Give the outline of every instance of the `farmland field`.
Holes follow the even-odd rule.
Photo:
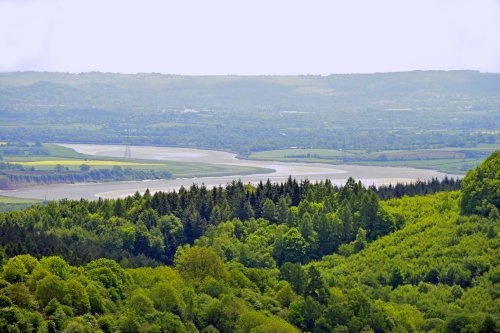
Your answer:
[[[185,161],[170,161],[154,159],[149,156],[129,159],[123,157],[125,146],[117,146],[115,154],[109,156],[89,155],[80,153],[69,147],[53,144],[44,144],[43,148],[49,152],[46,156],[31,155],[13,156],[4,156],[3,162],[22,165],[27,168],[32,167],[42,171],[52,170],[59,165],[68,171],[78,171],[83,163],[91,168],[89,169],[98,169],[114,167],[123,167],[130,168],[134,170],[158,170],[167,171],[171,173],[173,177],[225,176],[223,175],[241,174],[239,175],[271,172],[271,170],[247,166],[230,165],[207,163],[195,161],[196,163]]]
[[[252,153],[247,157],[251,159],[321,163],[370,165],[391,166],[397,166],[430,169],[451,173],[463,174],[468,170],[474,167],[490,154],[494,151],[500,149],[500,144],[483,144],[472,148],[464,148],[448,147],[436,149],[396,150],[369,151],[365,150],[348,150],[316,149],[290,149],[263,151]]]
[[[38,199],[31,199],[12,197],[4,196],[0,195],[0,212],[14,210],[20,210],[30,206],[34,204],[41,203],[42,203],[42,200]]]
[[[18,198],[14,197],[2,196],[0,194],[0,204],[4,204],[21,203],[35,203],[40,202],[40,200],[34,199]]]
[[[256,152],[249,155],[249,158],[253,159],[264,160],[296,161],[317,162],[324,162],[329,160],[334,161],[340,161],[344,153],[340,150],[326,149],[310,149],[298,148],[296,149],[286,149]]]
[[[40,187],[25,188],[12,191],[4,191],[4,194],[18,197],[58,199],[65,198],[80,198],[95,199],[99,197],[112,198],[127,196],[137,191],[143,192],[148,188],[151,192],[178,190],[181,186],[188,187],[195,183],[204,184],[208,187],[224,185],[236,179],[240,179],[245,183],[257,183],[269,179],[274,182],[284,182],[291,176],[299,180],[307,179],[314,181],[329,179],[335,184],[342,185],[348,177],[352,177],[366,185],[379,185],[400,182],[407,183],[418,179],[443,178],[446,174],[430,170],[421,170],[411,168],[351,165],[335,165],[331,164],[263,161],[239,159],[233,154],[227,152],[181,148],[141,146],[132,146],[131,150],[134,155],[146,160],[158,163],[163,162],[170,166],[177,165],[180,169],[170,168],[175,179],[140,181],[76,184],[58,184]],[[73,148],[76,152],[95,158],[103,158],[112,159],[122,155],[123,146],[107,145],[67,144],[65,148]],[[176,175],[183,174],[195,174],[204,172],[204,176],[190,178]],[[226,171],[228,175],[222,176],[213,174]],[[243,175],[241,171],[248,171]],[[262,174],[262,171],[271,172]],[[252,174],[251,170],[257,170]]]
[[[67,166],[79,166],[83,164],[90,166],[157,166],[162,164],[156,163],[144,163],[121,161],[117,161],[95,160],[84,160],[78,159],[74,160],[64,159],[59,160],[50,160],[28,161],[21,161],[15,162],[25,166],[54,166],[58,165]]]

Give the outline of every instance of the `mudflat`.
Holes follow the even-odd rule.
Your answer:
[[[240,179],[245,183],[256,183],[269,179],[273,182],[284,181],[290,176],[299,180],[307,179],[314,181],[329,179],[335,184],[342,185],[348,177],[352,177],[366,185],[380,185],[399,182],[411,182],[419,179],[424,180],[432,178],[460,177],[456,175],[446,174],[432,170],[397,167],[342,165],[263,161],[238,159],[235,154],[219,151],[184,148],[145,146],[130,146],[132,158],[167,161],[193,162],[267,168],[275,171],[265,174],[237,175],[214,177],[183,178],[164,180],[72,184],[58,184],[40,187],[25,188],[11,191],[3,191],[2,194],[16,197],[42,199],[77,199],[84,198],[88,199],[124,197],[137,191],[142,192],[149,188],[151,192],[160,191],[170,191],[178,189],[182,186],[187,187],[195,183],[204,184],[208,187],[224,185],[235,179]],[[70,144],[61,145],[70,148],[80,153],[91,155],[115,157],[123,157],[125,146],[115,145]]]

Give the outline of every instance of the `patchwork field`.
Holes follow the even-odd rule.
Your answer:
[[[18,164],[29,169],[31,167],[44,171],[53,170],[58,166],[62,167],[65,171],[78,171],[83,164],[89,166],[90,170],[95,169],[108,169],[115,166],[137,170],[151,170],[168,171],[174,178],[181,177],[222,176],[236,174],[241,175],[267,173],[273,171],[269,169],[250,166],[243,166],[214,163],[210,160],[207,162],[191,162],[177,161],[157,160],[150,156],[143,158],[138,158],[128,159],[123,157],[124,153],[124,146],[121,146],[117,154],[109,156],[89,155],[80,153],[71,148],[53,144],[44,144],[43,147],[49,153],[45,156],[34,155],[12,156],[4,156],[3,162]]]
[[[354,150],[306,149],[301,148],[264,151],[252,153],[247,157],[251,159],[301,162],[320,163],[372,165],[387,166],[398,166],[430,169],[434,169],[443,172],[459,174],[463,174],[468,170],[473,168],[494,151],[500,149],[500,144],[483,144],[472,148],[458,148],[452,147],[436,149],[410,150],[398,150],[378,151]]]

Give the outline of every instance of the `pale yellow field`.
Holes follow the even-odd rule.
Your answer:
[[[9,142],[4,141],[0,141],[0,147],[1,145],[5,145]]]
[[[48,166],[55,165],[59,164],[63,166],[78,166],[84,164],[91,166],[152,166],[161,165],[163,164],[145,163],[141,163],[118,161],[94,160],[44,160],[40,161],[18,162],[14,163],[29,166]]]

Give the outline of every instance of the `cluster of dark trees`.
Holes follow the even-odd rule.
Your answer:
[[[27,170],[21,166],[20,168],[8,163],[0,163],[0,175],[4,175],[0,180],[0,189],[11,189],[24,186],[60,183],[95,182],[100,181],[144,180],[145,179],[167,179],[172,177],[171,173],[165,170],[142,169],[122,168],[118,166],[108,169],[87,169],[84,171],[72,171],[56,170],[52,171],[32,170]]]
[[[14,163],[10,163],[0,162],[0,170],[12,170],[23,171],[25,170],[23,166],[20,164]]]
[[[49,156],[49,151],[45,148],[44,148],[40,142],[35,142],[37,143],[30,144],[23,142],[7,142],[0,145],[0,160],[3,159],[3,156],[17,156],[15,157],[24,156]]]
[[[426,195],[444,191],[455,191],[460,189],[461,185],[461,179],[449,178],[446,176],[441,180],[434,178],[426,181],[418,180],[416,182],[403,184],[401,183],[378,186],[371,186],[370,189],[374,191],[380,199],[385,200],[393,198],[399,198],[406,196]]]

